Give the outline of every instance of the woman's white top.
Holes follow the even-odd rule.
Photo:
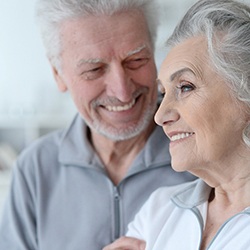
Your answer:
[[[160,188],[154,192],[136,216],[133,222],[130,222],[127,236],[135,237],[146,241],[146,250],[199,250],[201,242],[203,230],[206,223],[208,200],[211,190],[209,186],[201,180],[198,180],[177,186]],[[210,250],[250,250],[250,207],[232,217],[223,224],[211,242],[207,249]]]

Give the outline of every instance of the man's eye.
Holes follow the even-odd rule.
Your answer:
[[[136,59],[128,61],[125,63],[127,68],[131,69],[134,70],[132,69],[137,69],[145,65],[146,65],[149,60],[148,58],[139,58],[137,59]]]
[[[85,80],[93,80],[99,78],[103,73],[105,69],[102,67],[97,67],[90,70],[86,71],[85,71],[81,74],[84,76]]]

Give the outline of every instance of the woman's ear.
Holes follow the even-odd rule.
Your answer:
[[[64,81],[60,73],[59,72],[56,68],[57,67],[52,66],[52,70],[54,78],[56,82],[57,86],[59,90],[59,91],[64,92],[66,92],[68,88],[67,87],[67,86]]]

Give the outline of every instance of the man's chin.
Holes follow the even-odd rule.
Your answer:
[[[126,128],[115,129],[113,128],[107,129],[103,129],[97,128],[96,131],[97,133],[101,134],[107,138],[114,141],[122,141],[130,139],[137,136],[138,135],[143,132],[136,128],[131,128],[130,130],[127,126]]]

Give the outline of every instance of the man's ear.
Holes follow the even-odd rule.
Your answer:
[[[59,91],[64,92],[66,92],[68,88],[67,87],[67,86],[64,81],[62,77],[58,71],[54,66],[52,66],[52,70],[54,78],[56,82],[57,86],[59,90]]]

